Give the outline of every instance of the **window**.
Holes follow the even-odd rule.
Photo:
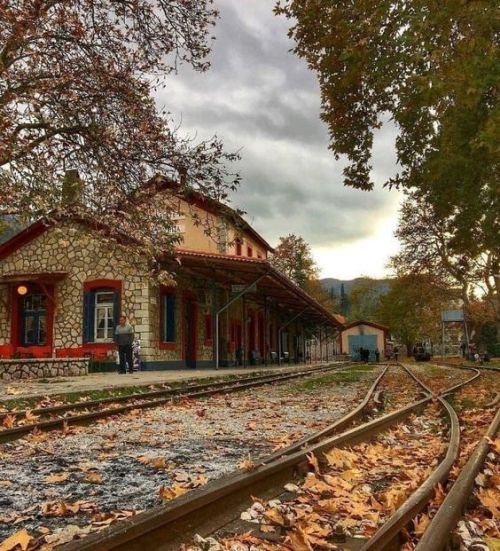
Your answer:
[[[114,329],[115,325],[114,320],[114,291],[97,291],[95,294],[95,299],[94,310],[95,314],[94,321],[94,342],[100,342],[112,340],[114,336]]]
[[[162,342],[167,343],[173,343],[176,339],[176,302],[174,294],[161,294],[161,328]]]
[[[21,344],[25,346],[42,346],[47,344],[47,295],[40,293],[34,293],[25,296],[22,300],[21,319],[22,330],[21,339]]]
[[[247,246],[247,255],[248,257],[252,257],[253,255],[253,250],[251,246]]]
[[[242,256],[242,240],[239,238],[237,238],[236,241],[236,255],[238,256]]]
[[[83,327],[83,343],[112,343],[114,336],[114,331],[117,324],[120,311],[120,281],[102,280],[99,283],[95,282],[86,282],[84,285],[84,304]],[[108,283],[111,286],[100,286],[104,283]],[[94,288],[92,283],[97,284]]]

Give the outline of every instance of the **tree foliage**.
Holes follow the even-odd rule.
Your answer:
[[[492,273],[498,274],[500,221],[499,164],[500,113],[498,102],[500,67],[498,60],[498,5],[493,0],[436,2],[428,0],[355,0],[278,0],[276,12],[294,20],[289,34],[296,42],[295,53],[305,59],[318,76],[322,102],[321,118],[329,126],[330,146],[336,157],[343,155],[349,160],[344,172],[345,184],[362,189],[372,189],[371,162],[374,131],[389,117],[398,129],[396,148],[400,172],[385,184],[417,192],[419,202],[430,206],[434,218],[443,219],[451,238],[447,246],[451,256],[457,258],[468,256],[475,258],[491,253]]]
[[[167,250],[171,241],[167,216],[155,208],[147,193],[142,197],[141,186],[158,173],[210,195],[224,196],[224,191],[238,183],[238,178],[227,171],[226,164],[237,156],[225,153],[218,138],[196,144],[180,135],[178,128],[173,128],[167,112],[158,110],[151,92],[165,86],[165,76],[175,71],[180,63],[187,63],[200,72],[208,69],[209,37],[218,13],[211,7],[212,0],[139,0],[132,2],[112,0],[0,0],[0,215],[19,215],[31,219],[43,216],[63,215],[67,211],[133,237],[157,250]],[[79,172],[83,186],[81,203],[61,204],[61,190],[64,175],[68,169]]]
[[[395,336],[398,342],[404,343],[409,355],[414,345],[424,336],[428,336],[435,342],[439,341],[441,312],[454,297],[450,290],[436,283],[431,276],[413,275],[408,275],[391,280],[389,293],[381,296],[377,310],[377,321],[390,327],[391,334]]]
[[[302,237],[290,233],[288,236],[279,238],[279,244],[275,247],[275,251],[270,260],[275,268],[285,275],[303,289],[307,280],[313,279],[317,279],[317,268],[313,259],[310,246]]]
[[[355,1],[309,0],[278,0],[276,12],[294,20],[289,34],[296,42],[295,53],[306,60],[318,76],[322,98],[322,119],[328,124],[331,140],[330,146],[336,155],[346,155],[350,162],[345,171],[346,184],[371,190],[370,161],[374,130],[381,126],[381,116],[389,113],[401,132],[397,141],[398,159],[404,170],[394,182],[407,186],[431,186],[436,194],[445,194],[450,185],[465,184],[463,192],[477,190],[492,179],[495,167],[484,161],[492,158],[498,145],[498,49],[496,24],[497,6],[493,0],[466,2],[459,0],[438,3],[428,0],[359,0]]]
[[[461,290],[461,297],[467,308],[470,298],[478,287],[482,290],[481,294],[494,314],[497,326],[498,338],[500,342],[500,264],[499,243],[489,243],[488,232],[483,229],[484,218],[480,218],[469,226],[469,239],[475,244],[468,247],[456,246],[462,241],[452,217],[441,217],[432,204],[424,200],[417,194],[410,194],[402,206],[399,224],[396,234],[401,244],[401,252],[392,259],[392,265],[398,275],[417,274],[427,275],[443,286],[452,286]]]
[[[318,269],[312,256],[310,245],[300,236],[289,234],[288,236],[279,238],[279,244],[275,247],[275,251],[270,260],[273,266],[279,271],[285,275],[310,295],[318,302],[333,313],[338,311],[338,304],[323,287],[318,278]]]

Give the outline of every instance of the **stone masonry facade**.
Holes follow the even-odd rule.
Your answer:
[[[48,228],[45,232],[14,252],[0,263],[0,276],[8,276],[16,274],[50,273],[63,272],[67,274],[62,280],[55,283],[54,294],[55,307],[53,329],[53,351],[84,348],[82,324],[84,284],[96,280],[112,280],[121,282],[121,308],[127,315],[141,344],[141,356],[144,361],[165,362],[178,361],[182,356],[182,339],[178,339],[173,348],[167,349],[160,347],[160,288],[158,283],[149,276],[146,263],[139,258],[131,258],[129,250],[98,237],[85,228],[76,224],[66,224]],[[2,285],[0,289],[0,345],[7,345],[11,338],[11,306],[8,286]],[[206,345],[203,336],[203,316],[198,315],[196,332],[198,337],[197,361],[207,361],[212,359],[212,345]],[[176,300],[176,333],[181,336],[183,300]],[[176,295],[181,299],[185,289],[193,289],[193,282],[184,279],[182,285],[175,288]],[[114,357],[114,347],[109,347],[108,356]]]
[[[89,361],[87,358],[80,358],[62,359],[48,358],[46,359],[1,360],[0,361],[0,381],[6,382],[20,379],[39,378],[63,377],[70,376],[82,376],[87,374]]]

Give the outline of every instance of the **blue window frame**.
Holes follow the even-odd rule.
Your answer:
[[[162,294],[162,308],[161,317],[162,321],[161,326],[162,342],[169,343],[175,342],[176,338],[176,298],[174,294]]]
[[[43,293],[32,293],[23,297],[21,305],[21,344],[24,346],[42,346],[47,344],[47,295]]]

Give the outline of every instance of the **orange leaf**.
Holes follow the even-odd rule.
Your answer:
[[[255,470],[256,466],[249,453],[247,457],[238,465],[240,469],[244,470],[245,471],[250,471]]]
[[[170,487],[161,486],[159,492],[160,498],[167,500],[172,500],[183,495],[188,492],[188,489],[184,487],[179,484],[175,484]]]
[[[59,474],[55,474],[46,476],[44,480],[46,482],[44,483],[53,484],[63,482],[69,478],[70,474],[68,473],[61,473]]]
[[[320,469],[317,457],[312,453],[310,453],[306,455],[308,462],[313,468],[316,474],[320,475]]]
[[[491,487],[490,489],[480,489],[478,493],[479,500],[481,501],[482,505],[490,511],[495,518],[500,518],[500,491]]]
[[[4,418],[2,424],[6,429],[9,429],[13,427],[15,422],[16,417],[15,415],[7,414]]]
[[[309,542],[309,539],[300,527],[295,530],[289,533],[285,541],[290,546],[293,551],[313,551],[313,548]]]
[[[430,522],[430,519],[428,515],[424,513],[419,518],[414,520],[415,532],[415,534],[419,537],[423,535],[428,526]]]
[[[27,531],[26,528],[15,533],[1,543],[0,544],[0,551],[10,551],[14,550],[18,546],[20,546],[22,551],[26,551],[29,545],[33,538]]]

